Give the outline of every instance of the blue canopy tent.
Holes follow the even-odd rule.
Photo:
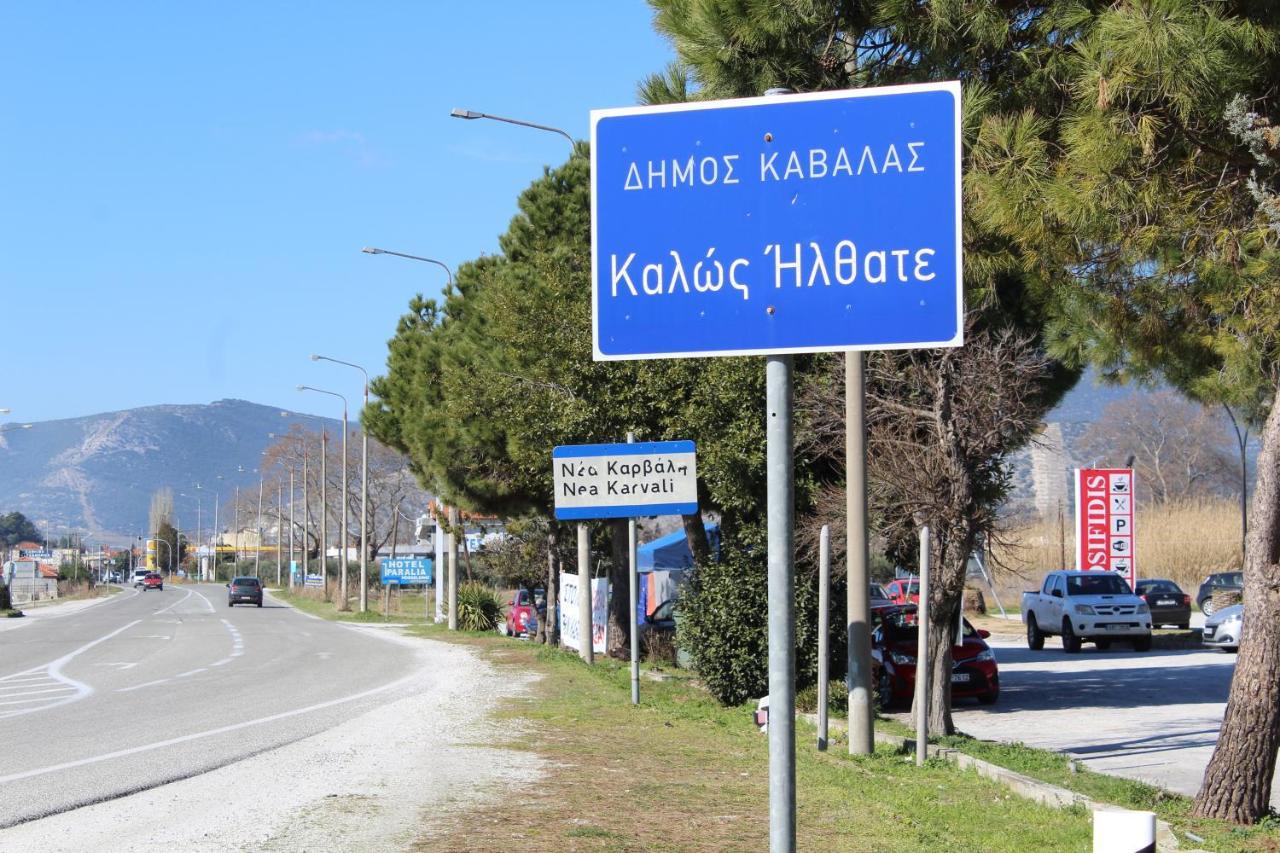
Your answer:
[[[656,572],[674,576],[678,579],[693,566],[693,558],[684,530],[680,529],[672,533],[639,546],[637,550],[638,573],[645,574]],[[646,622],[646,615],[649,611],[648,602],[650,584],[642,579],[637,604],[637,620],[641,623]],[[714,558],[718,559],[720,541],[718,524],[712,523],[705,526],[709,546]],[[655,606],[663,602],[655,601]]]

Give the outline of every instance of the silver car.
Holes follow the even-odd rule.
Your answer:
[[[1207,618],[1202,636],[1202,643],[1207,646],[1216,647],[1232,652],[1238,651],[1242,628],[1243,605],[1239,604],[1224,608]]]

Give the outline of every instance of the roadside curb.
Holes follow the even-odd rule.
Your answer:
[[[929,755],[938,757],[965,769],[972,769],[981,776],[1001,784],[1020,796],[1053,808],[1064,808],[1079,806],[1092,810],[1120,809],[1120,807],[1096,801],[1087,796],[1007,769],[952,748],[929,745]],[[1182,851],[1180,843],[1169,824],[1156,818],[1156,850],[1161,851]],[[916,740],[875,730],[874,739],[878,743],[892,746],[903,752],[915,752]],[[846,726],[839,720],[828,720],[829,728],[844,731]],[[797,714],[801,718],[816,726],[817,714]],[[1201,851],[1186,850],[1182,853],[1201,853]]]

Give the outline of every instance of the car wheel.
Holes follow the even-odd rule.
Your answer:
[[[1101,650],[1105,650],[1109,649],[1111,645],[1111,641],[1108,639],[1100,639],[1095,641],[1096,647]]]
[[[997,702],[999,694],[999,690],[994,690],[987,693],[980,694],[976,697],[981,705],[991,705]]]
[[[1202,601],[1199,605],[1202,613],[1206,616],[1211,616],[1215,613],[1217,609],[1213,602],[1213,598],[1210,596]]]
[[[1147,652],[1151,650],[1152,646],[1152,636],[1148,634],[1143,637],[1135,639],[1133,643],[1134,650],[1138,652]]]
[[[229,608],[234,606],[234,603],[230,601],[228,601],[227,605]]]
[[[263,603],[260,599],[256,604],[256,606],[260,608],[263,606]]]
[[[892,687],[892,681],[888,673],[882,670],[877,683],[877,697],[879,708],[883,711],[893,708],[894,702]]]
[[[1179,630],[1186,631],[1190,630],[1190,626],[1189,622],[1184,624],[1181,624],[1177,626]]]
[[[1034,613],[1028,614],[1027,629],[1027,641],[1029,649],[1034,650],[1039,650],[1043,649],[1045,641],[1045,636],[1039,629]]]
[[[1082,640],[1074,634],[1069,619],[1064,618],[1062,627],[1063,629],[1062,638],[1063,648],[1065,652],[1072,654],[1078,653],[1081,649]]]

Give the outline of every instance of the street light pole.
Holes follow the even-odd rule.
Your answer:
[[[368,549],[368,434],[363,421],[363,414],[367,409],[369,402],[369,377],[367,371],[359,365],[322,355],[311,354],[312,361],[327,361],[359,370],[364,377],[363,392],[363,405],[361,419],[362,460],[361,479],[360,567],[359,612],[364,613],[367,609],[368,581],[367,561]]]
[[[463,109],[455,108],[451,110],[451,117],[467,120],[487,119],[553,133],[560,135],[569,143],[571,150],[571,157],[577,153],[577,145],[569,133],[561,129],[528,121]]]
[[[347,547],[349,539],[347,529],[348,500],[347,477],[347,451],[348,405],[345,396],[335,392],[304,385],[297,386],[299,391],[311,391],[339,398],[343,403],[342,421],[343,427],[342,450],[342,493],[340,523],[341,546],[340,551],[340,568],[341,576],[339,588],[341,598],[338,609],[343,612],[348,609]]]

